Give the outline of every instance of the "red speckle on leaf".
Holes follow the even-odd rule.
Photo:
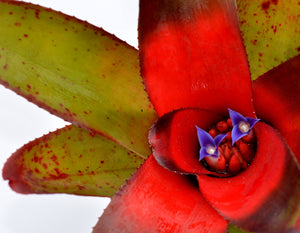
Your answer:
[[[257,44],[257,40],[251,40],[251,42],[254,46],[255,45]]]
[[[36,9],[35,13],[35,17],[38,19],[40,19],[39,15],[40,11],[41,10]]]
[[[9,12],[9,15],[12,15],[13,13],[14,12]]]
[[[247,22],[248,21],[244,20],[239,23],[243,24]]]
[[[103,160],[99,163],[103,164],[105,162]]]
[[[37,173],[41,173],[40,172],[38,168],[35,168],[35,172]]]
[[[31,85],[27,84],[27,88],[30,89],[31,89]]]
[[[28,37],[28,34],[26,34],[22,35],[26,38]]]
[[[300,51],[300,47],[297,47],[296,49],[299,53]]]
[[[49,17],[50,20],[54,19],[52,18],[54,17]]]
[[[58,175],[54,175],[50,174],[49,176],[53,179],[63,179],[68,177],[70,175],[61,172],[58,168],[56,168],[54,169],[57,174]]]
[[[95,135],[95,133],[94,132],[90,132],[90,134],[93,138]]]
[[[277,30],[277,26],[272,25],[271,27],[274,33],[275,34]]]
[[[78,189],[81,190],[85,189],[85,187],[80,185],[77,185]]]
[[[278,0],[271,0],[274,5],[277,5],[278,4]]]
[[[259,57],[262,57],[263,54],[261,53],[259,53]]]
[[[6,64],[2,67],[5,69],[9,68],[8,67],[8,65]]]
[[[53,155],[50,159],[57,165],[59,165],[58,160],[57,162],[58,159],[56,155]]]
[[[266,1],[268,2],[264,2],[261,4],[261,8],[266,11],[269,9],[270,5],[270,1]]]
[[[21,23],[17,22],[13,24],[16,26],[21,26]]]
[[[43,158],[44,157],[39,157],[36,155],[35,154],[32,160],[33,162],[37,163],[41,163],[41,161]]]

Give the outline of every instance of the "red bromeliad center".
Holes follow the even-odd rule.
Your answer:
[[[256,151],[256,137],[253,129],[250,130],[249,134],[237,141],[232,145],[232,140],[231,133],[233,126],[230,118],[228,118],[217,122],[216,124],[209,128],[208,133],[214,138],[218,135],[222,134],[226,134],[225,138],[218,147],[219,153],[219,157],[215,158],[211,156],[206,157],[201,161],[204,166],[210,171],[231,175],[235,175],[246,169],[251,163],[254,158]]]

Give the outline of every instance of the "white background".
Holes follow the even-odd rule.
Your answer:
[[[80,196],[59,194],[53,195],[24,195],[18,194],[10,190],[7,182],[0,177],[0,233],[85,233],[91,232],[103,210],[109,202],[109,198],[89,197],[84,197]],[[67,123],[30,103],[0,85],[0,162],[1,172],[5,162],[10,155],[24,144],[29,141],[62,127]],[[112,33],[137,48],[137,29],[138,7],[138,0],[86,0],[82,1],[76,0],[32,0],[31,2],[54,9],[87,21]]]

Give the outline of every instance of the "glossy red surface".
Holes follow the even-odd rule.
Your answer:
[[[179,175],[160,166],[151,155],[144,164],[138,170],[128,182],[114,197],[97,224],[94,229],[94,233],[115,232],[114,229],[118,229],[123,232],[140,233],[158,232],[171,233],[179,233],[183,232],[188,233],[205,233],[212,232],[216,233],[227,232],[227,228],[228,222],[221,217],[205,200],[200,193],[196,184],[186,176]]]
[[[141,73],[151,101],[160,116],[173,110],[188,107],[205,109],[226,115],[228,107],[250,117],[254,117],[254,111],[251,99],[251,83],[247,60],[240,34],[235,5],[235,1],[230,0],[218,1],[206,1],[176,0],[171,3],[167,0],[153,1],[142,0],[140,4],[139,41],[141,64]]]

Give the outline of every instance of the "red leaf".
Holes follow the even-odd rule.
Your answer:
[[[187,176],[182,176],[167,170],[158,165],[153,156],[150,156],[143,165],[113,199],[94,229],[94,233],[111,232],[116,232],[118,231],[135,233],[148,232],[184,232],[188,233],[209,232],[226,232],[228,223],[205,201],[198,189],[197,185],[190,180]]]
[[[155,108],[160,116],[169,111],[182,108],[195,107],[209,110],[224,114],[228,107],[248,116],[253,116],[254,112],[251,100],[251,84],[247,61],[240,33],[236,12],[235,1],[230,0],[218,1],[196,1],[176,0],[171,2],[167,0],[154,1],[142,0],[140,4],[139,38],[142,72],[146,89]]]
[[[214,178],[206,176],[198,176],[199,187],[205,197],[222,215],[231,220],[231,222],[249,231],[260,232],[288,232],[289,227],[293,227],[299,213],[300,197],[300,171],[291,152],[279,134],[274,129],[267,125],[259,122],[255,127],[255,131],[257,138],[257,151],[256,156],[250,166],[243,172],[234,177],[228,178]]]
[[[253,85],[254,105],[260,118],[271,123],[276,128],[279,130],[298,159],[298,163],[300,163],[300,120],[299,115],[300,117],[300,54],[277,67],[271,70],[256,80]]]

